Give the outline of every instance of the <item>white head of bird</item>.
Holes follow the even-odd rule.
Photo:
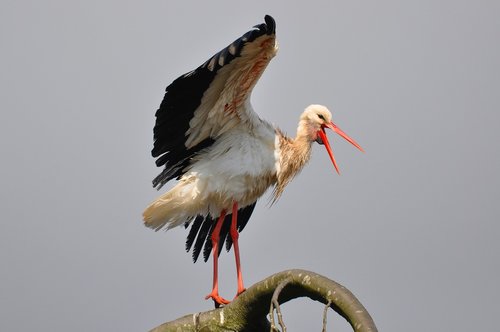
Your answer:
[[[332,115],[328,108],[322,105],[313,104],[307,107],[300,117],[300,121],[297,130],[297,138],[305,138],[311,141],[317,141],[318,137],[318,133],[321,129],[323,124],[331,122]]]
[[[315,141],[320,144],[324,145],[338,174],[339,170],[332,150],[325,132],[325,128],[329,128],[338,134],[359,149],[364,152],[362,148],[351,138],[338,127],[332,120],[332,115],[328,108],[322,105],[312,104],[306,108],[304,112],[301,114],[297,132],[297,136],[296,140],[306,139],[310,142]]]
[[[328,108],[322,105],[313,104],[307,107],[301,115],[297,130],[297,136],[293,139],[288,138],[278,130],[279,145],[279,164],[277,168],[277,181],[274,193],[274,202],[280,196],[286,186],[300,171],[309,160],[311,155],[312,142],[315,142],[324,145],[338,174],[339,169],[329,142],[325,132],[325,127],[334,131],[349,142],[362,151],[364,150],[351,138],[340,129],[332,120],[332,115]]]

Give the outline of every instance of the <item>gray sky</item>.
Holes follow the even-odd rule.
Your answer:
[[[280,50],[253,92],[253,105],[259,114],[293,135],[301,112],[310,103],[321,103],[333,110],[335,122],[365,148],[365,155],[338,138],[332,143],[342,176],[337,176],[323,148],[315,145],[312,161],[271,208],[266,195],[259,203],[247,227],[240,237],[244,278],[247,286],[284,269],[301,268],[318,272],[347,286],[366,306],[381,331],[464,331],[497,330],[492,321],[499,316],[500,244],[499,116],[500,94],[500,2],[494,1],[433,0],[407,1],[311,1],[298,5],[285,1],[236,3],[232,1],[201,2],[137,1],[3,1],[0,7],[0,145],[2,156],[0,187],[2,219],[0,231],[0,331],[143,331],[191,312],[209,310],[213,303],[202,300],[211,288],[212,264],[194,263],[184,251],[185,229],[155,233],[141,224],[142,209],[158,195],[150,181],[159,172],[150,156],[154,115],[167,85],[178,76],[194,68],[270,14],[276,19]],[[322,304],[301,300],[284,306],[284,317],[290,331],[321,330]],[[236,290],[233,254],[221,257],[221,295],[231,298]],[[329,330],[340,332],[350,330],[344,320],[331,313]]]

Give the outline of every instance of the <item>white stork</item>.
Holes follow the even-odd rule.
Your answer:
[[[330,128],[363,152],[361,147],[334,124],[329,109],[320,105],[312,105],[306,108],[300,117],[296,138],[290,138],[257,115],[250,104],[250,98],[253,87],[278,49],[275,36],[275,20],[266,14],[264,23],[256,26],[194,70],[176,79],[167,87],[163,101],[157,111],[152,156],[157,157],[156,164],[165,168],[153,181],[153,186],[159,189],[171,179],[179,180],[176,185],[149,205],[143,213],[145,225],[156,230],[163,228],[169,229],[181,225],[192,226],[187,238],[186,250],[193,248],[193,259],[195,263],[203,247],[205,262],[212,251],[214,268],[212,292],[205,298],[212,298],[217,306],[229,303],[218,293],[218,257],[225,240],[227,251],[234,244],[238,286],[236,297],[245,290],[241,273],[238,240],[238,235],[248,221],[258,199],[269,187],[274,186],[273,200],[278,199],[286,186],[310,159],[312,143],[324,144],[337,172],[338,168],[325,133],[325,128]]]

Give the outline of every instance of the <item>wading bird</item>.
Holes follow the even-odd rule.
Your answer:
[[[213,288],[207,299],[212,298],[217,306],[230,303],[218,294],[218,257],[225,241],[228,250],[234,245],[237,274],[237,296],[244,291],[239,255],[238,234],[246,225],[258,199],[269,187],[274,186],[273,200],[278,199],[286,186],[310,159],[312,143],[317,142],[324,145],[338,173],[338,168],[325,132],[326,127],[331,129],[362,151],[361,147],[333,123],[330,111],[325,106],[315,105],[308,106],[300,117],[296,138],[290,138],[257,115],[250,104],[250,96],[254,86],[266,67],[277,51],[275,35],[275,20],[270,16],[265,16],[265,23],[256,26],[194,70],[176,79],[168,86],[163,100],[156,114],[152,155],[156,160],[156,166],[164,166],[163,170],[153,181],[153,186],[159,189],[171,179],[179,180],[174,187],[162,195],[147,207],[143,214],[145,225],[156,230],[163,228],[170,229],[179,225],[191,226],[186,243],[186,250],[193,248],[193,259],[195,263],[203,248],[205,261],[213,254]]]

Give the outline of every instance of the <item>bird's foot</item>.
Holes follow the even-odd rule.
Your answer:
[[[222,305],[226,305],[230,303],[231,302],[223,298],[219,295],[217,291],[212,291],[210,294],[205,297],[206,300],[211,298],[214,302],[216,308],[218,308]]]

